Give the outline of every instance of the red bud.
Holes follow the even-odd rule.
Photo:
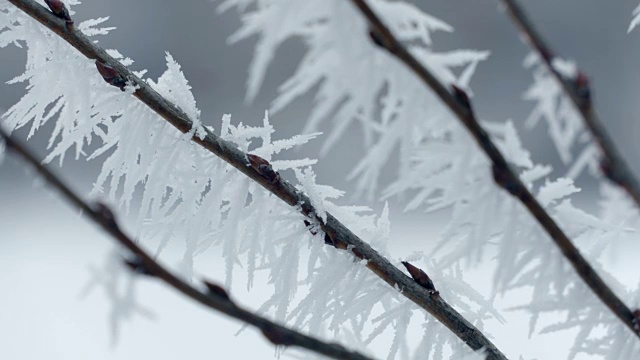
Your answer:
[[[418,284],[428,290],[433,294],[438,294],[433,283],[429,276],[422,270],[405,261],[401,262],[405,266],[412,277]]]
[[[106,64],[96,60],[95,64],[96,64],[97,69],[100,74],[107,83],[113,86],[120,88],[123,92],[127,84],[127,80],[122,77],[116,69]]]
[[[49,7],[52,12],[56,17],[66,20],[69,25],[69,23],[73,24],[73,20],[71,18],[68,10],[64,3],[60,0],[45,0],[45,2]]]
[[[271,164],[266,160],[259,156],[252,154],[247,154],[247,157],[252,168],[257,172],[263,177],[268,180],[270,184],[277,183],[280,179],[280,174],[272,168]]]

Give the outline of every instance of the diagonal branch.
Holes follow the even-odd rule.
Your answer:
[[[319,219],[310,199],[286,181],[272,175],[268,166],[261,167],[254,160],[253,164],[245,153],[238,149],[236,145],[221,138],[207,129],[204,137],[194,136],[192,140],[231,165],[291,206],[297,206],[304,215],[316,220],[332,244],[337,248],[348,251],[358,258],[367,261],[366,267],[391,286],[399,290],[403,296],[428,312],[449,329],[473,350],[484,349],[490,360],[507,359],[487,337],[447,303],[442,297],[436,296],[410,278],[328,212],[326,222]],[[190,132],[193,122],[185,112],[164,98],[153,89],[84,35],[73,27],[69,27],[64,20],[57,17],[33,0],[7,0],[62,38],[86,57],[97,61],[108,66],[102,68],[102,76],[116,86],[122,86],[120,79],[127,79],[129,84],[136,88],[134,96],[183,133]]]
[[[134,259],[126,262],[128,266],[138,273],[157,278],[193,300],[207,307],[249,324],[259,329],[266,338],[276,346],[297,346],[335,359],[356,360],[373,360],[359,353],[349,350],[338,344],[325,342],[280,325],[240,307],[233,302],[222,287],[205,281],[202,287],[206,292],[191,285],[174,275],[138,246],[135,241],[123,232],[118,225],[112,212],[103,204],[91,206],[65,184],[65,182],[42,165],[28,149],[10,136],[0,126],[0,142],[3,138],[9,149],[20,155],[29,163],[70,202],[108,233],[119,243],[126,248],[134,255]]]
[[[524,10],[516,0],[501,0],[512,19],[529,41],[530,45],[537,51],[549,71],[561,85],[563,89],[581,115],[585,124],[602,153],[600,164],[603,173],[607,178],[627,191],[639,208],[640,206],[640,184],[617,148],[613,140],[600,120],[593,107],[592,94],[587,76],[580,71],[575,77],[567,77],[560,73],[554,65],[555,54],[532,24]]]
[[[493,173],[496,183],[520,200],[560,249],[563,254],[583,280],[608,308],[628,327],[640,338],[640,332],[634,329],[634,317],[631,311],[624,303],[607,285],[583,256],[558,225],[545,210],[509,166],[505,158],[479,123],[473,110],[469,99],[465,92],[454,85],[451,92],[424,66],[402,45],[364,0],[351,0],[367,19],[372,29],[372,37],[375,42],[386,49],[409,67],[450,109],[468,130],[493,164]]]

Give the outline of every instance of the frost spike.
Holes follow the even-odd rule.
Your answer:
[[[547,68],[560,84],[563,90],[580,113],[595,142],[602,152],[607,170],[605,174],[615,183],[628,192],[633,199],[637,207],[640,207],[640,182],[632,172],[627,162],[622,156],[615,142],[606,129],[593,107],[588,78],[583,73],[579,73],[576,79],[571,80],[567,79],[554,69],[552,62],[552,51],[540,34],[535,28],[524,10],[516,0],[501,0],[513,21],[531,41],[531,45],[542,57]],[[623,312],[617,312],[618,317],[631,327],[630,318],[630,311],[627,307]],[[613,311],[614,306],[610,306]],[[610,176],[606,173],[613,174]]]
[[[456,92],[458,96],[452,94],[446,86],[399,42],[372,9],[365,0],[352,0],[366,18],[370,25],[385,34],[389,34],[390,38],[399,48],[394,54],[398,59],[404,63],[447,105],[478,143],[483,151],[500,170],[509,173],[508,180],[517,186],[520,201],[543,228],[559,248],[581,278],[598,298],[629,328],[635,331],[632,312],[624,302],[613,291],[605,282],[546,210],[542,206],[528,189],[510,169],[504,156],[495,145],[481,125],[473,112],[468,113],[459,107],[460,93]],[[600,135],[598,142],[603,151],[611,156],[622,169],[624,175],[628,175],[626,188],[634,190],[629,191],[640,206],[640,184],[628,171],[628,166],[618,155],[614,144],[601,126],[600,122],[590,109],[586,111],[581,107],[586,122],[598,131],[592,131],[595,136]],[[514,18],[518,20],[523,27],[528,24],[521,10],[513,0],[502,0],[509,10]],[[575,94],[569,91],[573,100]],[[564,79],[558,79],[565,85]],[[640,333],[635,334],[640,338]]]
[[[392,286],[399,283],[409,289],[415,289],[419,286],[405,276],[401,270],[390,264],[388,260],[360,238],[331,214],[327,214],[328,218],[327,224],[321,224],[323,232],[328,230],[337,235],[341,243],[359,247],[357,251],[368,261],[367,266],[372,272]],[[415,298],[403,294],[403,296],[432,314],[446,312],[448,316],[439,319],[459,337],[472,348],[487,347],[495,359],[507,359],[485,335],[472,325],[463,320],[462,316],[448,304],[443,302],[436,303],[421,297]],[[136,92],[136,97],[183,133],[188,132],[192,127],[191,117],[160,95],[145,82],[138,83],[138,77],[122,67],[122,74],[136,82],[140,87]],[[257,172],[247,170],[249,164],[245,154],[238,149],[236,144],[222,138],[205,128],[206,135],[205,139],[192,139],[198,144],[240,170],[253,180],[262,184]],[[118,64],[117,60],[105,53],[103,49],[87,39],[80,31],[62,38],[90,59],[98,59],[104,63]],[[294,187],[283,181],[275,190],[273,186],[268,189],[289,205],[294,206],[301,204],[300,212],[307,214],[314,210],[306,194],[296,191]],[[55,16],[30,0],[6,0],[33,17],[42,16],[41,12],[50,19]],[[59,24],[50,21],[42,24],[60,35]]]
[[[174,275],[138,246],[134,240],[118,229],[111,228],[108,224],[112,220],[104,219],[105,214],[114,219],[113,215],[105,205],[91,206],[85,202],[59,178],[48,170],[34,155],[21,144],[17,142],[0,127],[0,139],[4,139],[6,145],[24,158],[30,164],[35,167],[38,172],[72,204],[79,209],[83,210],[89,218],[108,232],[116,242],[128,249],[148,267],[153,269],[157,273],[157,277],[180,293],[209,308],[228,315],[260,329],[272,342],[277,341],[281,344],[298,346],[328,357],[336,359],[373,360],[368,357],[354,351],[350,351],[338,344],[329,343],[276,324],[261,316],[236,306],[222,306],[213,299],[207,297],[199,290]]]

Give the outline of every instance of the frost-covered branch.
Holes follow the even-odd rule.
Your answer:
[[[582,255],[564,232],[509,166],[506,159],[477,119],[468,96],[463,90],[454,85],[449,89],[444,85],[403,46],[371,8],[365,0],[351,0],[368,20],[371,27],[371,37],[374,42],[387,50],[408,66],[413,72],[429,86],[460,120],[469,131],[481,148],[493,163],[493,174],[495,182],[517,198],[536,219],[556,244],[581,278],[609,309],[629,328],[640,338],[640,333],[635,328],[634,317],[631,310],[624,303],[611,289]],[[591,113],[590,105],[584,109]]]
[[[634,175],[595,111],[591,94],[591,89],[588,77],[583,72],[568,73],[563,71],[555,54],[533,25],[526,13],[516,0],[501,0],[508,13],[530,44],[537,52],[548,70],[558,82],[580,114],[602,154],[600,165],[603,174],[610,180],[626,190],[633,199],[638,207],[640,207],[640,184]]]
[[[163,97],[148,84],[135,75],[122,64],[79,31],[66,25],[65,20],[56,17],[33,0],[7,0],[54,32],[88,58],[96,60],[101,74],[106,81],[132,94],[180,131],[190,136],[192,140],[231,165],[291,206],[295,207],[308,218],[319,226],[325,235],[325,241],[337,248],[347,250],[358,258],[366,261],[366,266],[379,277],[396,289],[400,290],[402,295],[431,314],[474,350],[484,349],[490,359],[506,359],[504,355],[475,327],[450,306],[443,298],[422,287],[361,239],[329,213],[317,210],[310,198],[276,175],[267,163],[261,163],[260,159],[249,157],[232,142],[223,139],[205,127],[198,127],[195,131],[194,120],[184,111]]]
[[[8,149],[14,151],[26,160],[31,165],[70,202],[108,233],[120,244],[129,250],[133,257],[124,261],[135,272],[161,280],[186,296],[207,307],[230,316],[258,328],[267,339],[276,346],[296,346],[336,359],[359,360],[371,360],[371,358],[350,350],[338,344],[328,343],[275,323],[250,311],[241,308],[233,301],[222,287],[204,280],[199,289],[184,281],[160,264],[137,244],[134,240],[123,232],[109,208],[102,204],[90,205],[65,184],[65,182],[42,165],[28,149],[10,136],[0,126],[0,142],[4,141]]]

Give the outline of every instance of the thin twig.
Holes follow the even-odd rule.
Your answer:
[[[349,251],[358,258],[368,261],[366,267],[395,289],[399,289],[403,296],[428,312],[449,329],[473,350],[485,349],[489,360],[507,359],[484,334],[463,317],[440,296],[434,296],[395,266],[391,262],[362,240],[332,215],[327,213],[326,223],[319,219],[309,198],[286,181],[281,179],[276,181],[253,167],[245,153],[238,149],[236,145],[221,138],[207,129],[205,138],[194,136],[192,140],[231,165],[240,171],[291,206],[298,206],[303,214],[315,220],[335,247]],[[89,59],[94,59],[114,69],[122,79],[127,79],[129,83],[137,88],[134,95],[159,115],[183,133],[190,132],[193,123],[186,113],[164,98],[115,59],[76,29],[67,29],[63,20],[59,19],[33,0],[7,0],[58,35]],[[109,79],[114,79],[109,69]]]
[[[204,282],[201,290],[191,285],[174,275],[150,256],[122,231],[113,214],[105,205],[99,204],[92,206],[83,200],[58,177],[41,164],[27,148],[9,135],[0,127],[0,140],[4,139],[9,149],[14,151],[20,155],[30,164],[69,201],[114,238],[119,243],[130,251],[135,257],[134,261],[128,261],[127,265],[137,272],[159,279],[193,300],[205,306],[251,325],[259,329],[267,339],[275,345],[300,347],[335,359],[358,360],[373,360],[357,352],[351,351],[340,345],[325,342],[275,323],[250,311],[243,309],[230,299],[223,287],[208,282]]]
[[[564,91],[580,114],[584,122],[601,151],[602,155],[600,166],[603,173],[607,178],[627,191],[640,209],[640,184],[616,146],[594,109],[591,89],[587,76],[580,71],[575,77],[568,77],[559,72],[554,65],[555,54],[535,28],[522,7],[514,0],[501,0],[510,16],[528,40],[530,44],[538,53],[549,71],[561,85]]]
[[[557,224],[539,203],[511,168],[488,134],[481,126],[473,111],[470,101],[465,92],[454,85],[451,92],[398,41],[388,28],[367,4],[365,0],[351,0],[367,19],[372,29],[372,36],[375,42],[386,49],[409,67],[426,85],[430,87],[458,118],[469,131],[481,148],[493,163],[493,172],[496,183],[519,199],[545,230],[577,272],[582,279],[610,310],[640,338],[640,333],[634,329],[634,318],[632,312],[624,303],[607,285],[583,256]]]

